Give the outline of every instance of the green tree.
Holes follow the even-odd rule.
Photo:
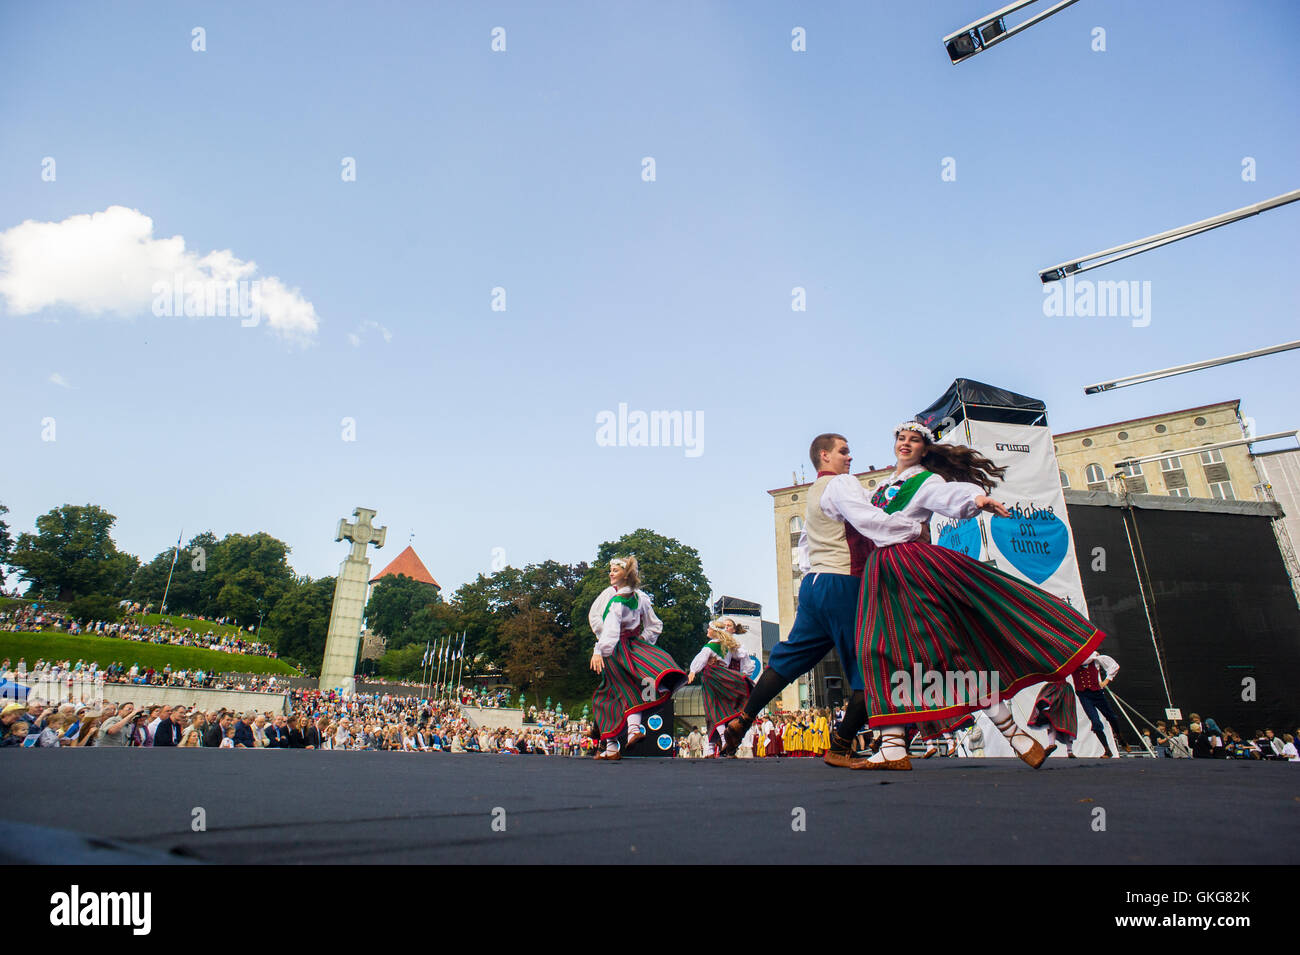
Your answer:
[[[566,655],[559,639],[561,628],[552,616],[538,607],[532,605],[530,597],[521,597],[518,603],[517,612],[503,623],[501,633],[506,646],[505,669],[507,677],[516,688],[523,691],[550,678],[555,680]]]
[[[292,580],[264,621],[263,640],[271,643],[279,655],[300,663],[307,672],[319,672],[323,660],[335,585],[335,577],[326,577],[315,581],[306,576]]]
[[[286,559],[290,549],[285,543],[263,532],[250,535],[229,534],[219,542],[207,556],[207,570],[200,576],[199,585],[205,615],[231,617],[246,624],[256,620],[259,609],[274,608],[289,590],[295,576]]]
[[[411,644],[400,649],[387,651],[376,663],[376,669],[379,675],[391,679],[419,679],[422,673],[421,661],[425,651],[424,645]]]
[[[614,541],[601,543],[594,562],[586,572],[575,596],[575,610],[581,607],[586,627],[585,612],[608,585],[608,562],[612,557],[633,555],[637,558],[642,580],[641,589],[650,595],[655,612],[663,622],[665,629],[657,642],[684,668],[698,649],[710,618],[708,599],[711,589],[696,550],[674,539],[663,536],[647,529],[639,529]],[[583,635],[584,639],[589,635],[589,627]]]
[[[5,568],[8,564],[8,560],[12,550],[13,544],[8,525],[3,516],[9,512],[9,508],[0,503],[0,585],[4,585],[5,575]]]
[[[121,611],[118,605],[118,598],[100,594],[92,594],[80,597],[73,601],[69,607],[68,614],[75,619],[82,622],[101,620],[107,622],[118,622],[121,618]]]
[[[398,643],[394,642],[398,636],[411,627],[414,616],[429,605],[440,602],[439,588],[399,574],[384,577],[376,584],[365,609],[366,622],[374,632],[385,638],[389,647],[400,646],[413,641],[413,636]]]
[[[459,615],[454,608],[440,601],[423,607],[414,614],[409,625],[396,636],[386,641],[386,649],[399,649],[411,644],[417,644],[421,649],[438,643],[454,634],[460,634]]]
[[[209,531],[194,536],[177,554],[176,548],[169,547],[135,572],[126,594],[133,600],[159,607],[166,592],[168,608],[173,613],[209,614],[204,602],[203,587],[209,571],[209,557],[215,553],[218,542],[214,534]],[[166,584],[170,575],[170,587]]]
[[[29,583],[28,595],[67,601],[92,593],[122,595],[140,562],[135,556],[118,551],[110,535],[116,517],[99,507],[88,504],[83,506],[64,505],[38,517],[36,521],[37,534],[20,534],[9,561],[10,566],[17,568],[21,579]]]

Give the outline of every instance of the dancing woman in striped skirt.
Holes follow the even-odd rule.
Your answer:
[[[696,676],[700,676],[707,731],[706,738],[715,748],[715,752],[723,745],[722,728],[729,720],[743,716],[744,706],[754,686],[752,675],[755,668],[754,661],[741,647],[736,635],[747,630],[729,617],[721,617],[709,625],[708,632],[709,641],[700,651],[690,664],[687,683],[693,682]]]
[[[610,584],[593,603],[589,616],[589,623],[597,639],[589,667],[602,677],[593,697],[593,724],[606,749],[594,758],[610,760],[622,758],[619,740],[626,729],[626,745],[630,746],[645,735],[641,714],[660,705],[686,682],[686,673],[678,667],[669,654],[654,645],[664,626],[653,610],[649,595],[639,589],[639,568],[635,557],[611,559],[609,574]]]
[[[911,769],[903,738],[907,725],[923,723],[933,732],[977,710],[984,709],[1021,759],[1037,769],[1045,757],[1044,747],[1017,726],[1006,703],[1018,690],[1039,682],[1061,682],[1103,642],[1104,634],[1060,599],[960,552],[881,531],[866,562],[856,637],[866,690],[870,727],[882,730],[883,745],[860,769]],[[983,511],[1009,518],[1006,506],[986,496],[1005,471],[969,447],[934,444],[930,429],[912,420],[895,431],[896,471],[874,494],[874,505],[922,522],[937,514],[954,519],[969,519]]]

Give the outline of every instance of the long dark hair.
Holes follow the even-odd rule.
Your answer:
[[[935,444],[927,442],[925,451],[919,463],[925,469],[937,474],[947,481],[970,483],[980,486],[986,493],[990,493],[997,482],[1004,477],[1007,469],[997,465],[974,449],[967,446]]]

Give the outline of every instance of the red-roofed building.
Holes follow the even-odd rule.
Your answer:
[[[433,577],[412,547],[408,545],[402,552],[381,571],[369,580],[366,597],[367,606],[375,584],[385,576],[403,575],[415,580],[432,586],[440,591],[441,587]],[[366,627],[362,634],[361,659],[378,659],[385,651],[385,641]]]
[[[368,582],[373,585],[382,578],[391,575],[404,575],[417,581],[431,585],[440,590],[440,586],[432,576],[412,547],[408,545],[402,552],[379,573]]]

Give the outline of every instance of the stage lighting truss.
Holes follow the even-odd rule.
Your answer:
[[[946,36],[942,40],[953,64],[959,63],[1001,42],[1073,4],[1079,0],[1062,0],[1049,8],[1010,28],[1006,24],[1005,16],[1041,1],[1039,0],[1018,0]]]
[[[1178,375],[1267,355],[1300,348],[1300,340],[1213,359],[1194,362],[1159,370],[1134,375],[1086,386],[1084,392],[1089,395]]]
[[[1300,437],[1300,432],[1294,430],[1247,437],[1240,439],[1178,450],[1165,451],[1158,454],[1121,460],[1114,465],[1120,474],[1128,475],[1125,469],[1170,458],[1196,455],[1202,453],[1275,440]]]
[[[1294,190],[1256,204],[1074,259],[1070,260],[1040,271],[1038,276],[1043,284],[1062,279],[1069,275],[1090,270],[1256,215],[1274,208],[1300,200],[1300,190]]]

